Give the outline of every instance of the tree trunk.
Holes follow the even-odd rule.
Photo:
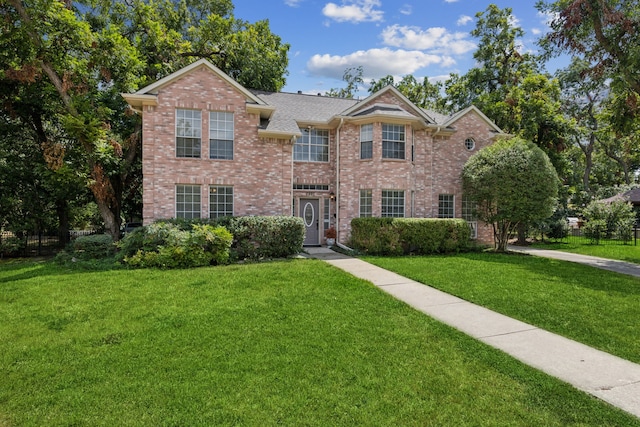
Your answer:
[[[68,243],[70,239],[69,236],[70,221],[69,212],[69,205],[67,200],[56,200],[56,211],[58,218],[58,232],[59,242],[62,247]]]

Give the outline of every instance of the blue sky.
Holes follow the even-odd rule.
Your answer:
[[[534,6],[536,1],[430,0],[234,0],[235,17],[251,22],[268,19],[272,32],[280,36],[283,42],[290,44],[287,82],[283,92],[323,93],[332,88],[344,87],[342,77],[346,68],[363,66],[365,83],[388,75],[401,76],[412,74],[417,78],[444,79],[452,72],[463,74],[474,65],[473,56],[477,42],[469,33],[475,26],[475,13],[487,10],[488,4],[495,3],[499,8],[512,7],[514,21],[526,32],[521,42],[523,51],[536,51],[536,38],[547,30],[546,17],[539,14]]]

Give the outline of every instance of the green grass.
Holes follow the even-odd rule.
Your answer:
[[[367,261],[493,310],[640,364],[640,279],[573,263],[517,254],[470,253],[453,256],[382,258],[364,257]]]
[[[625,261],[640,264],[640,245],[634,246],[633,241],[628,244],[601,244],[597,245],[589,243],[588,239],[584,238],[580,239],[572,237],[568,242],[539,242],[532,245],[534,247],[545,249],[559,250],[574,253],[594,256]]]
[[[419,313],[368,284],[317,260],[297,260],[261,264],[174,271],[146,270],[72,271],[47,263],[0,264],[0,426],[107,425],[111,426],[236,425],[457,425],[548,425],[640,425],[640,420],[618,410]]]

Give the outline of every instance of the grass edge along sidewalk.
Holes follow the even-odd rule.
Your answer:
[[[539,329],[535,325],[574,338],[578,335],[582,344],[610,340],[605,346],[626,354],[628,359],[638,358],[637,334],[640,305],[640,280],[572,264],[515,255],[491,254],[466,254],[446,257],[364,258],[373,263],[404,275],[387,279],[391,285],[387,290],[425,312],[458,328],[481,340],[504,350],[533,366],[537,367],[640,417],[640,365],[633,363]],[[595,282],[609,287],[605,293],[602,286],[586,291],[575,286],[582,275],[576,274],[576,270],[598,276]],[[547,288],[565,286],[558,280],[558,269],[570,269],[571,284],[570,295],[555,294]],[[624,291],[630,291],[634,298],[623,303],[629,309],[621,319],[616,316],[623,311],[615,312],[620,299],[610,302],[614,293],[618,292],[623,300],[630,298]],[[521,323],[466,301],[471,301],[529,323]],[[378,279],[384,272],[370,272],[373,283],[382,283]],[[609,315],[609,322],[601,322],[601,310]],[[399,277],[410,277],[416,280],[401,284]],[[582,328],[577,332],[566,325],[572,322]],[[557,304],[570,298],[569,307]],[[595,334],[594,328],[599,328],[599,335],[593,339],[589,334]],[[606,327],[616,322],[617,326],[608,331]],[[510,266],[506,269],[499,266],[501,261]],[[439,295],[436,289],[445,290],[446,294]],[[534,265],[543,267],[534,273]],[[626,284],[627,288],[617,287],[621,282]],[[407,289],[397,291],[400,284]],[[432,288],[422,285],[427,282]],[[620,344],[625,348],[614,348]],[[543,282],[541,287],[535,282]]]
[[[559,381],[541,373],[418,312],[380,292],[366,282],[312,259],[250,265],[195,269],[183,271],[119,270],[100,272],[74,272],[45,263],[0,265],[0,370],[0,421],[9,425],[109,424],[114,425],[212,424],[401,425],[640,425],[640,421]]]

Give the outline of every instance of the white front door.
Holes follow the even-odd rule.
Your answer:
[[[300,216],[302,217],[305,224],[305,238],[303,244],[306,245],[320,245],[319,234],[319,219],[320,221],[319,203],[319,199],[300,199]]]

